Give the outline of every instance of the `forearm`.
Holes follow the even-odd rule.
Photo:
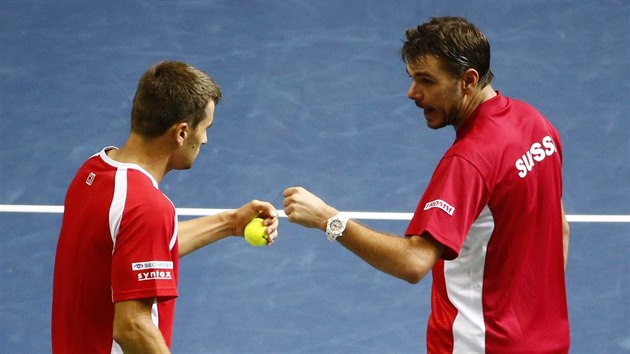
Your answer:
[[[180,221],[178,225],[179,231],[178,237],[179,239],[179,256],[181,257],[202,247],[231,235],[235,235],[235,229],[233,213],[232,210],[220,213],[202,217],[185,221]]]
[[[170,353],[162,334],[157,326],[152,322],[151,313],[151,307],[152,299],[146,299],[142,300],[133,300],[115,304],[114,329],[113,335],[115,340],[121,347],[125,354],[136,353]]]
[[[565,234],[563,234],[563,249],[564,263],[564,267],[566,271],[566,269],[568,260],[569,246],[569,234],[568,232]]]
[[[351,220],[348,224],[343,236],[337,239],[342,245],[378,270],[413,284],[418,282],[430,271],[441,255],[441,246],[431,239],[423,237],[401,237],[378,232]]]
[[[435,264],[441,256],[442,248],[433,238],[415,236],[407,238],[394,236],[375,231],[350,219],[342,236],[337,238],[338,242],[372,266],[386,273],[412,283],[418,283]],[[338,210],[330,206],[318,197],[302,187],[290,187],[283,192],[285,213],[290,221],[306,227],[315,228],[325,231],[327,227],[327,220],[338,213]]]
[[[562,217],[562,227],[563,247],[564,267],[566,271],[566,268],[568,259],[569,247],[569,241],[570,229],[568,221],[567,221],[565,213],[562,202],[561,201]]]
[[[144,328],[137,328],[133,334],[123,335],[119,335],[116,340],[123,350],[124,354],[147,353],[154,353],[159,354],[166,353],[170,353],[170,352],[158,328],[151,324],[151,325]]]

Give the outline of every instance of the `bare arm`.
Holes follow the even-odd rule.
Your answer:
[[[115,309],[113,335],[115,340],[121,347],[126,354],[141,353],[170,353],[165,341],[160,331],[154,324],[151,317],[151,310],[154,299],[144,299],[119,302],[115,304]]]
[[[372,266],[383,272],[413,284],[418,283],[433,267],[440,257],[444,248],[429,236],[425,237],[418,236],[402,237],[391,235],[372,230],[356,222],[350,220],[343,236],[337,239],[341,244]]]
[[[386,273],[412,283],[418,283],[434,265],[440,257],[443,249],[439,244],[430,237],[421,237],[415,236],[407,238],[399,237],[375,231],[350,219],[342,237],[336,239],[346,248],[374,267]],[[319,198],[303,188],[299,187],[285,189],[284,196],[285,213],[290,221],[306,227],[315,228],[325,231],[327,220],[338,213],[336,209],[328,205]]]
[[[270,203],[254,200],[237,209],[181,222],[178,223],[179,233],[179,256],[182,257],[189,253],[228,236],[242,236],[244,228],[251,219],[259,216],[264,218],[264,222],[268,227],[267,232],[270,237],[271,243],[277,238],[278,218],[276,209]]]
[[[570,229],[568,221],[567,221],[562,201],[561,200],[562,222],[562,227],[563,247],[564,263],[565,271],[567,266],[569,247],[569,239]]]

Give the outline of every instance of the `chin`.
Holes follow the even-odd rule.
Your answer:
[[[187,170],[192,168],[193,164],[191,163],[181,163],[183,164],[178,164],[173,167],[173,169],[178,170]]]
[[[448,125],[447,123],[443,121],[437,122],[432,122],[427,120],[427,127],[432,128],[430,129],[437,130],[445,127]]]

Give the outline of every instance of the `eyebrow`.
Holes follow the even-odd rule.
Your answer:
[[[412,73],[409,71],[409,67],[406,67],[405,70],[408,76],[411,77],[425,76],[433,78],[435,77],[427,71],[420,70]]]
[[[409,73],[407,70],[407,74],[412,78],[426,77],[431,79],[435,79],[436,77],[430,73],[426,71],[418,71],[413,73]]]

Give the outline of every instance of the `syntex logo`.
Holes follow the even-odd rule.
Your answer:
[[[137,272],[137,281],[156,280],[169,280],[173,279],[172,271],[173,267],[173,261],[146,261],[144,262],[140,262],[132,263],[131,267],[133,271]]]
[[[141,272],[137,274],[138,280],[138,281],[155,280],[171,280],[172,276],[171,271],[155,270],[156,271],[146,272]]]

